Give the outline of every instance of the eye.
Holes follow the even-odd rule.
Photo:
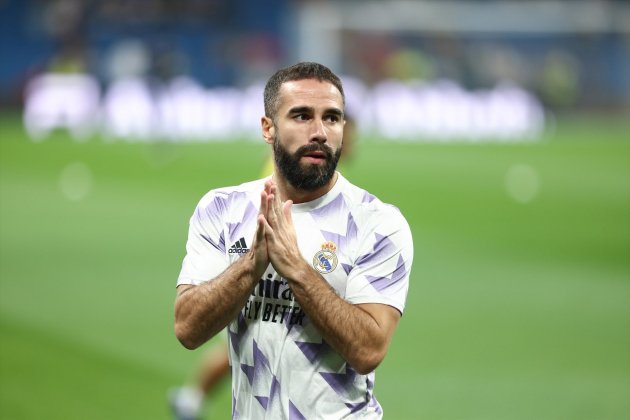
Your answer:
[[[298,113],[300,114],[295,114],[293,118],[298,121],[304,121],[308,120],[309,117],[308,114],[304,113]]]
[[[332,114],[325,117],[325,120],[332,123],[336,123],[340,121],[340,117],[339,116],[335,114]]]

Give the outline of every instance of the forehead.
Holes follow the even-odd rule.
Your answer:
[[[337,88],[331,83],[327,81],[320,81],[316,79],[303,79],[305,80],[290,81],[283,83],[279,91],[279,95],[278,110],[289,109],[296,107],[331,108],[343,109],[343,99],[341,94]]]

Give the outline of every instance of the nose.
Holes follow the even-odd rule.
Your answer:
[[[311,131],[309,139],[310,142],[327,143],[327,133],[324,125],[324,121],[320,118],[313,118],[311,126]]]

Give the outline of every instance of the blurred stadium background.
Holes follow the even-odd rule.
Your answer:
[[[360,138],[355,158],[343,171],[349,179],[401,208],[413,228],[416,251],[407,308],[387,358],[377,373],[376,394],[390,419],[630,419],[630,4],[625,1],[499,1],[79,0],[0,0],[0,419],[167,419],[166,391],[192,377],[203,353],[184,350],[172,335],[174,286],[184,252],[188,218],[201,195],[211,188],[257,178],[268,152],[257,131],[262,108],[261,85],[276,68],[301,60],[320,61],[345,77],[349,111],[357,120]],[[218,390],[205,414],[210,418],[230,418],[230,390],[227,384]]]

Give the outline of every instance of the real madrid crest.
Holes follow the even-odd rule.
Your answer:
[[[322,249],[316,253],[313,259],[313,267],[320,273],[324,274],[332,272],[336,268],[338,263],[338,259],[335,252],[337,248],[334,242],[330,241],[325,241],[321,247]]]

